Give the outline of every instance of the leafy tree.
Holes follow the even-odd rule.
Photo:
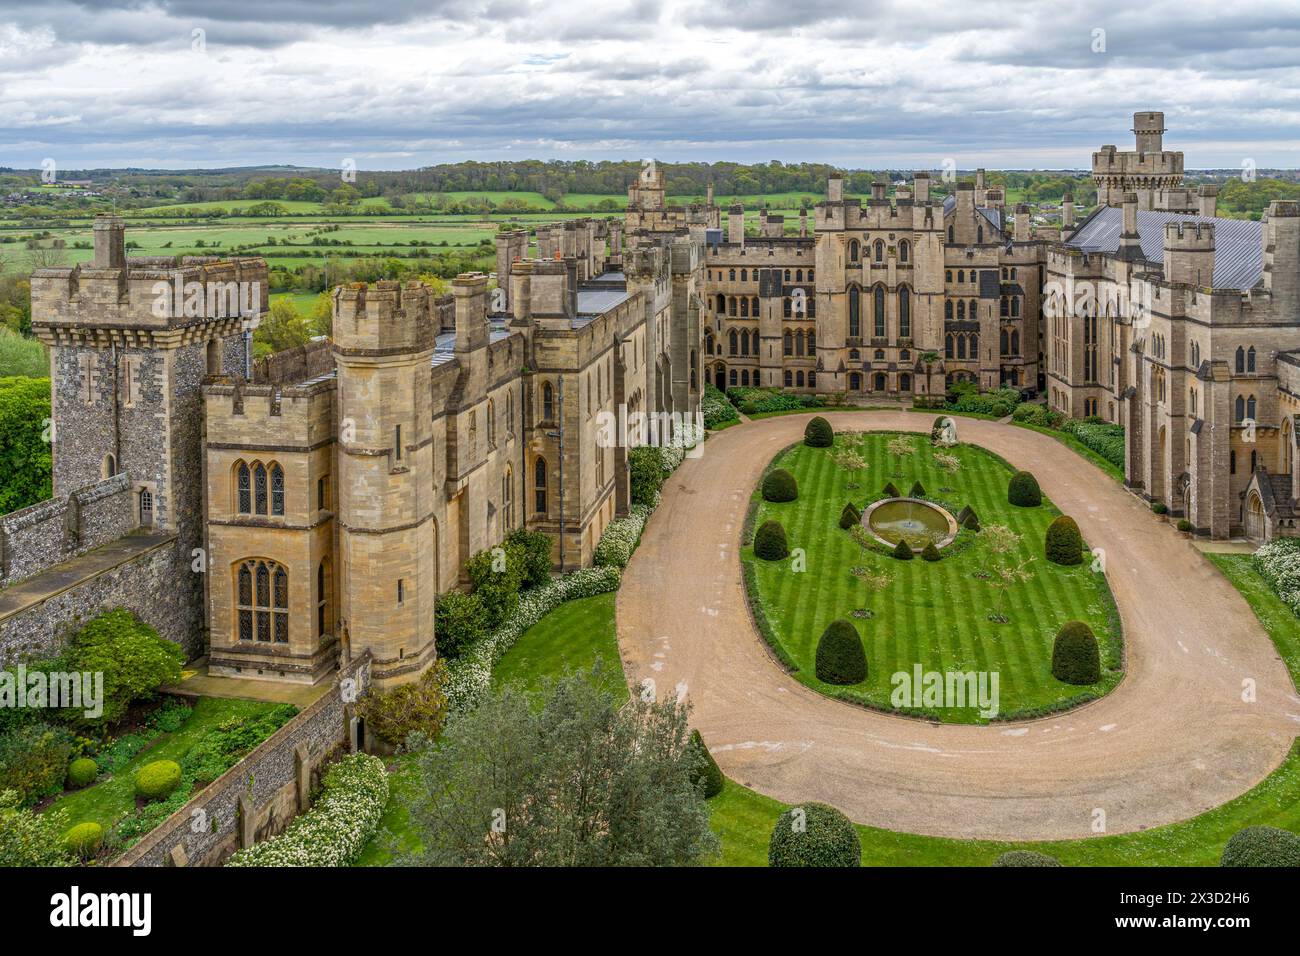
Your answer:
[[[433,739],[439,734],[448,714],[449,702],[446,694],[449,674],[445,661],[440,658],[416,681],[401,685],[386,692],[371,694],[361,700],[358,709],[368,725],[379,738],[392,745],[401,745],[413,733],[422,733]]]
[[[698,730],[691,730],[690,745],[695,755],[695,767],[692,778],[693,783],[700,787],[704,798],[709,799],[721,793],[724,788],[724,777],[718,765],[708,750]]]
[[[49,380],[18,377],[0,378],[0,514],[11,512],[49,498],[52,493],[52,456],[48,430],[51,417],[51,396]]]
[[[552,563],[552,539],[543,532],[531,531],[521,528],[509,533],[505,542],[507,549],[517,552],[522,568],[523,587],[535,587],[546,583],[551,579]]]
[[[893,475],[901,476],[902,460],[913,453],[914,447],[912,439],[907,436],[898,436],[887,442],[887,453],[893,457],[895,464]]]
[[[447,657],[455,657],[484,636],[487,631],[487,615],[479,595],[455,591],[451,591],[438,597],[435,606],[435,634],[438,653]]]
[[[129,611],[120,608],[105,613],[86,624],[73,638],[56,669],[77,672],[104,673],[102,722],[109,725],[120,719],[133,701],[152,698],[160,685],[180,681],[184,653],[179,646],[159,636],[155,629],[137,619]],[[85,718],[81,710],[64,711],[66,717],[76,723],[95,722],[90,718]]]
[[[538,708],[532,698],[508,686],[472,710],[452,715],[437,745],[427,745],[417,757],[418,788],[409,808],[410,819],[423,838],[407,862],[419,865],[522,866],[670,866],[695,864],[716,851],[717,841],[709,826],[703,795],[692,781],[697,762],[686,723],[687,707],[672,698],[656,703],[637,695],[623,705],[601,690],[600,666],[589,672],[573,674],[547,686]]]
[[[841,685],[855,684],[867,679],[868,665],[860,636],[851,621],[844,619],[837,619],[828,626],[819,639],[815,655],[815,670],[817,678],[826,683]]]
[[[1030,580],[1034,573],[1028,569],[1029,561],[1015,562],[1014,555],[1021,545],[1021,537],[1005,525],[989,525],[979,533],[987,553],[991,584],[997,591],[997,598],[989,613],[989,619],[997,623],[1005,623],[1009,620],[1003,610],[1007,595],[1014,584]]]
[[[479,552],[466,564],[466,571],[473,585],[473,594],[479,598],[486,616],[486,625],[489,630],[500,625],[518,608],[520,587],[524,578],[525,570],[520,550],[500,547]]]
[[[272,354],[305,344],[310,341],[311,331],[306,320],[290,300],[282,298],[271,303],[270,310],[254,333],[254,355],[257,360]]]

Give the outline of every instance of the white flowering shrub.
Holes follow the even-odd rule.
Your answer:
[[[1259,548],[1253,558],[1254,566],[1268,582],[1279,598],[1291,608],[1294,613],[1300,616],[1300,539],[1287,537],[1275,539]]]
[[[460,656],[448,662],[449,678],[447,692],[452,711],[472,706],[490,690],[492,668],[525,631],[562,603],[617,590],[621,579],[621,569],[614,566],[601,566],[578,570],[554,579],[548,584],[521,592],[518,610],[502,625],[462,652]]]
[[[614,520],[606,527],[594,552],[593,560],[596,566],[612,566],[625,569],[642,535],[646,523],[653,510],[652,506],[638,505],[631,509],[627,517]]]
[[[224,865],[238,867],[262,866],[271,867],[311,866],[316,867],[339,867],[351,865],[377,830],[389,797],[389,783],[382,759],[362,753],[346,756],[328,770],[323,781],[323,793],[306,813],[297,817],[280,835],[235,853]]]

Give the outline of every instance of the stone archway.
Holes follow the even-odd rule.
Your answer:
[[[1264,543],[1267,536],[1267,522],[1261,498],[1257,490],[1252,490],[1247,499],[1245,513],[1245,529],[1248,540],[1258,543]]]

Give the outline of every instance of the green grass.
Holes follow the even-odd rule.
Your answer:
[[[614,620],[616,593],[607,593],[568,602],[557,608],[524,633],[493,670],[493,686],[498,688],[510,682],[531,693],[541,692],[546,681],[563,676],[567,672],[590,669],[597,660],[602,664],[602,685],[614,696],[626,699],[628,692],[620,661]]]
[[[1047,500],[1038,508],[1018,508],[1007,503],[1007,485],[1012,473],[1003,460],[975,446],[962,444],[951,450],[962,465],[953,477],[936,467],[927,439],[911,435],[913,453],[898,464],[885,451],[892,433],[863,433],[860,446],[869,468],[852,474],[836,465],[829,450],[798,445],[778,456],[778,464],[792,471],[799,483],[799,499],[787,504],[760,502],[753,527],[772,517],[784,524],[791,549],[805,549],[806,571],[793,571],[793,557],[776,563],[756,559],[748,545],[743,552],[755,585],[752,600],[770,624],[781,655],[796,665],[795,678],[822,693],[890,710],[893,673],[911,673],[917,663],[927,671],[997,672],[1000,680],[1000,717],[1041,713],[1108,692],[1120,679],[1121,643],[1117,614],[1104,577],[1083,564],[1068,568],[1049,563],[1042,554],[1045,531],[1058,512]],[[989,566],[983,539],[964,531],[940,562],[902,561],[858,545],[837,523],[843,504],[852,499],[860,509],[890,480],[906,494],[916,480],[955,510],[969,503],[985,527],[1003,523],[1022,537],[1012,563],[1026,562],[1033,578],[1011,585],[1001,607],[1009,623],[991,623],[989,613],[1001,600],[992,584],[975,576]],[[846,688],[817,681],[814,667],[816,644],[823,631],[836,617],[853,620],[864,640],[869,667],[868,680]],[[1102,644],[1103,678],[1096,686],[1079,687],[1058,682],[1050,673],[1051,648],[1057,630],[1068,620],[1087,621]],[[981,722],[976,707],[914,707],[907,711],[953,722]],[[890,574],[890,583],[874,594],[850,572],[857,565]],[[865,607],[874,614],[869,620],[854,620],[852,612]]]
[[[249,718],[273,709],[276,704],[247,700],[203,697],[195,702],[190,717],[174,732],[160,734],[151,744],[135,756],[117,774],[100,780],[87,788],[67,793],[53,802],[44,812],[65,811],[68,826],[90,821],[98,822],[107,830],[135,809],[134,774],[141,765],[158,760],[173,760],[179,762],[199,740],[220,723],[231,718]]]
[[[1279,655],[1287,667],[1294,685],[1300,687],[1300,620],[1272,589],[1267,581],[1255,568],[1250,554],[1208,553],[1204,554],[1238,590],[1249,604],[1276,647]]]
[[[1013,425],[1048,435],[1069,448],[1098,467],[1114,479],[1122,483],[1124,479],[1124,472],[1122,467],[1118,467],[1109,460],[1086,446],[1071,434],[1059,430],[1024,422],[1012,422]]]
[[[50,373],[50,362],[48,352],[41,342],[33,338],[26,338],[4,326],[0,326],[0,378],[11,376],[23,376],[39,378],[48,377]]]

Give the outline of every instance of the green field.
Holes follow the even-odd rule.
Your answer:
[[[869,468],[851,473],[837,466],[829,450],[799,445],[779,456],[778,464],[792,472],[798,482],[799,500],[783,504],[760,503],[754,527],[772,517],[784,524],[790,547],[806,551],[807,571],[793,571],[792,559],[773,563],[755,558],[751,546],[742,551],[756,587],[752,599],[768,619],[783,653],[797,666],[796,679],[826,694],[891,710],[892,675],[921,665],[925,671],[967,671],[999,673],[1000,717],[1037,713],[1107,693],[1120,679],[1121,635],[1105,579],[1087,564],[1065,568],[1048,562],[1042,553],[1046,528],[1059,512],[1046,501],[1038,508],[1019,508],[1006,502],[1010,469],[995,456],[973,445],[960,445],[950,450],[962,463],[955,476],[937,468],[927,439],[911,435],[913,452],[896,465],[885,449],[893,434],[865,432],[858,443]],[[984,526],[1004,524],[1022,537],[1011,563],[1025,562],[1033,577],[1010,585],[1003,599],[991,583],[976,576],[989,566],[982,538],[965,531],[940,562],[904,561],[861,547],[837,523],[843,505],[852,499],[860,509],[890,480],[906,493],[915,481],[954,510],[970,504]],[[836,618],[852,619],[863,638],[870,672],[865,683],[845,687],[821,683],[814,674],[815,646],[826,627]],[[1070,619],[1088,622],[1102,645],[1103,678],[1098,684],[1081,688],[1055,680],[1049,667],[1056,630]],[[918,712],[948,722],[981,722],[976,707],[921,707]],[[874,593],[850,572],[858,566],[889,575],[889,583]],[[999,605],[1009,623],[992,623],[988,613]],[[853,619],[857,609],[870,610],[870,619]],[[837,447],[845,447],[851,436],[837,435]]]

